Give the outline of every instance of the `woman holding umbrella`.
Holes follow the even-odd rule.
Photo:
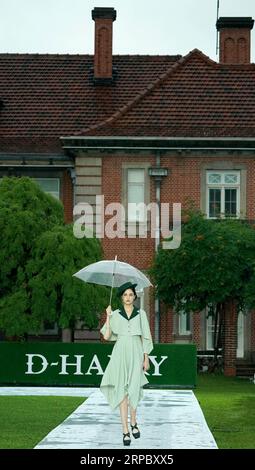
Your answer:
[[[130,409],[130,422],[133,437],[136,439],[140,437],[140,432],[136,420],[136,411],[138,403],[143,396],[143,386],[149,382],[144,374],[149,368],[149,361],[148,356],[153,348],[152,338],[146,313],[144,310],[136,308],[133,303],[137,297],[135,289],[137,285],[127,281],[118,288],[118,295],[122,301],[122,307],[112,312],[110,304],[106,309],[107,315],[107,319],[100,331],[103,335],[105,340],[110,341],[116,341],[112,353],[111,357],[104,374],[101,382],[100,389],[105,396],[109,404],[114,411],[119,405],[121,418],[123,429],[123,441],[124,445],[130,445],[131,440],[128,425],[128,406]]]

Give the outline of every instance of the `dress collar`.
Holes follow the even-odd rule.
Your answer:
[[[124,316],[123,317],[129,321],[130,320],[140,313],[140,310],[135,306],[133,306],[133,310],[131,315],[129,318],[125,310],[124,306],[122,306],[119,310],[120,315]]]

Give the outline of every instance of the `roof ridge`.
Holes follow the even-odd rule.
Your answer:
[[[34,55],[45,56],[49,56],[53,55],[62,56],[68,55],[68,56],[72,55],[77,56],[87,56],[94,57],[94,53],[88,54],[90,53],[72,53],[64,52],[66,53],[48,52],[0,52],[0,55],[15,56]],[[148,57],[152,58],[157,57],[178,58],[180,58],[183,56],[180,54],[130,54],[124,53],[122,54],[113,54],[113,57]]]
[[[216,62],[207,55],[202,52],[202,51],[197,48],[194,48],[186,57],[195,54],[199,56],[206,62],[211,65],[216,66],[222,65],[217,62]]]
[[[181,54],[130,54],[124,53],[126,54],[113,54],[113,57],[151,57],[149,58],[160,57],[176,58],[180,58],[182,57]]]
[[[191,58],[195,55],[198,55],[209,64],[215,66],[219,65],[211,59],[198,49],[194,49],[184,56],[181,56],[167,71],[162,74],[154,81],[144,89],[141,93],[137,94],[135,98],[120,108],[108,118],[99,123],[96,124],[85,129],[81,132],[73,134],[79,136],[93,130],[93,131],[99,129],[104,126],[113,122],[130,110],[141,100],[146,96],[153,90],[162,83],[181,66]]]
[[[53,56],[64,57],[68,56],[69,57],[71,56],[94,57],[94,54],[78,53],[38,53],[34,52],[26,53],[20,53],[4,52],[0,52],[0,56],[18,56],[16,57],[25,56],[35,56],[46,57]]]

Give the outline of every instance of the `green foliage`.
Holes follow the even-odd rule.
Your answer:
[[[83,282],[72,275],[85,266],[100,260],[102,257],[101,247],[98,239],[93,238],[87,239],[76,239],[73,234],[72,224],[68,226],[56,227],[49,231],[44,233],[37,241],[34,248],[32,260],[29,262],[27,270],[29,275],[29,287],[31,290],[31,306],[34,316],[52,322],[57,321],[62,328],[73,327],[77,319],[90,328],[97,327],[99,316],[108,301],[109,292],[107,288],[100,286]]]
[[[151,271],[156,287],[156,295],[167,305],[174,306],[177,312],[200,311],[210,304],[214,305],[225,302],[231,298],[236,299],[239,310],[248,307],[255,306],[255,232],[253,228],[243,221],[228,219],[218,221],[206,219],[199,211],[192,211],[186,217],[187,221],[182,227],[182,238],[180,248],[173,250],[164,250],[161,246],[155,257]]]
[[[77,320],[81,320],[81,324],[93,329],[98,323],[98,315],[108,302],[108,289],[85,283],[71,276],[77,271],[83,267],[102,258],[101,245],[97,239],[76,239],[73,234],[72,227],[64,225],[63,207],[61,203],[51,196],[43,192],[38,185],[29,178],[3,178],[0,185],[0,220],[1,240],[0,263],[1,267],[0,276],[0,328],[8,335],[17,335],[21,336],[32,331],[35,333],[41,330],[44,321],[57,322],[60,327],[68,327],[73,328]]]
[[[35,240],[46,230],[48,230],[55,225],[64,223],[63,210],[62,204],[51,196],[44,193],[34,181],[28,177],[20,178],[10,177],[5,177],[1,180],[0,189],[0,227],[1,239],[0,262],[0,297],[9,293],[20,284],[23,268],[27,260],[31,255],[31,251]]]

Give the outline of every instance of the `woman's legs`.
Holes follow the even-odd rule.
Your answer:
[[[130,417],[131,425],[133,425],[134,426],[136,422],[136,409],[132,408],[131,404],[130,407]]]
[[[136,409],[132,408],[131,404],[130,406],[130,418],[131,424],[133,427],[136,423]],[[139,429],[138,428],[134,428],[132,431],[133,435],[138,434],[139,434],[140,437]]]
[[[128,402],[128,396],[126,395],[122,401],[119,406],[120,408],[120,413],[122,424],[123,429],[123,433],[125,433],[129,432],[128,425],[128,406],[129,404],[130,412],[130,422],[133,427],[136,423],[136,409],[132,408],[132,407]],[[140,433],[138,428],[134,428],[132,431],[133,435],[138,434],[139,434],[140,437]],[[128,437],[123,438],[128,440]]]
[[[120,404],[119,406],[120,408],[120,413],[122,424],[123,429],[123,433],[127,433],[128,431],[128,399],[127,395],[126,395],[123,400]]]

